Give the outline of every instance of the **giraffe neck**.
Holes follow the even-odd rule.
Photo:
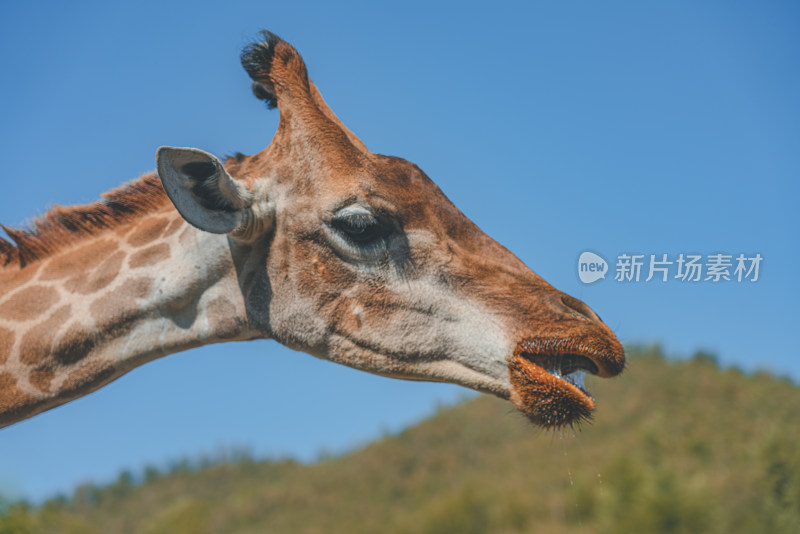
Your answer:
[[[164,355],[215,342],[264,337],[249,326],[229,242],[227,237],[202,232],[186,224],[170,206],[128,224],[110,229],[26,267],[0,268],[0,428],[93,391],[136,367]]]

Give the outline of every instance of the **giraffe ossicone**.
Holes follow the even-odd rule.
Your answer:
[[[398,378],[450,382],[508,399],[535,423],[548,427],[567,426],[590,416],[595,403],[582,384],[583,372],[609,377],[622,372],[625,352],[611,330],[582,302],[556,290],[464,216],[419,168],[403,159],[374,154],[334,115],[307,74],[305,64],[293,47],[267,31],[263,41],[245,48],[241,62],[253,80],[253,94],[279,109],[280,123],[272,142],[260,153],[221,160],[199,149],[162,147],[157,153],[157,171],[110,192],[97,204],[52,209],[25,230],[6,229],[14,244],[0,239],[0,426],[11,424],[93,391],[138,366],[168,354],[211,343],[270,337],[292,348],[365,371]]]

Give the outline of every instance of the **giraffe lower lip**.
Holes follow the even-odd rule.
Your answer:
[[[594,400],[585,388],[582,380],[586,372],[594,372],[597,366],[587,365],[588,369],[578,363],[592,362],[588,358],[582,357],[566,358],[562,356],[532,355],[518,352],[509,361],[510,378],[515,392],[514,404],[535,424],[549,428],[558,428],[574,424],[590,418],[595,405]],[[558,361],[559,365],[540,365],[540,362],[550,364]]]

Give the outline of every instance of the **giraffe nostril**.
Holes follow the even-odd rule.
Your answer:
[[[561,295],[561,302],[570,310],[591,321],[603,323],[602,319],[588,306],[580,300],[565,294]]]

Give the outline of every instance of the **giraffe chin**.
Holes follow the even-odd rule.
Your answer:
[[[523,352],[512,355],[509,361],[510,380],[513,388],[511,399],[515,406],[534,423],[551,430],[579,424],[583,421],[590,420],[595,404],[593,398],[583,387],[583,371],[579,369],[567,374],[562,374],[554,369],[550,371],[527,358]]]

